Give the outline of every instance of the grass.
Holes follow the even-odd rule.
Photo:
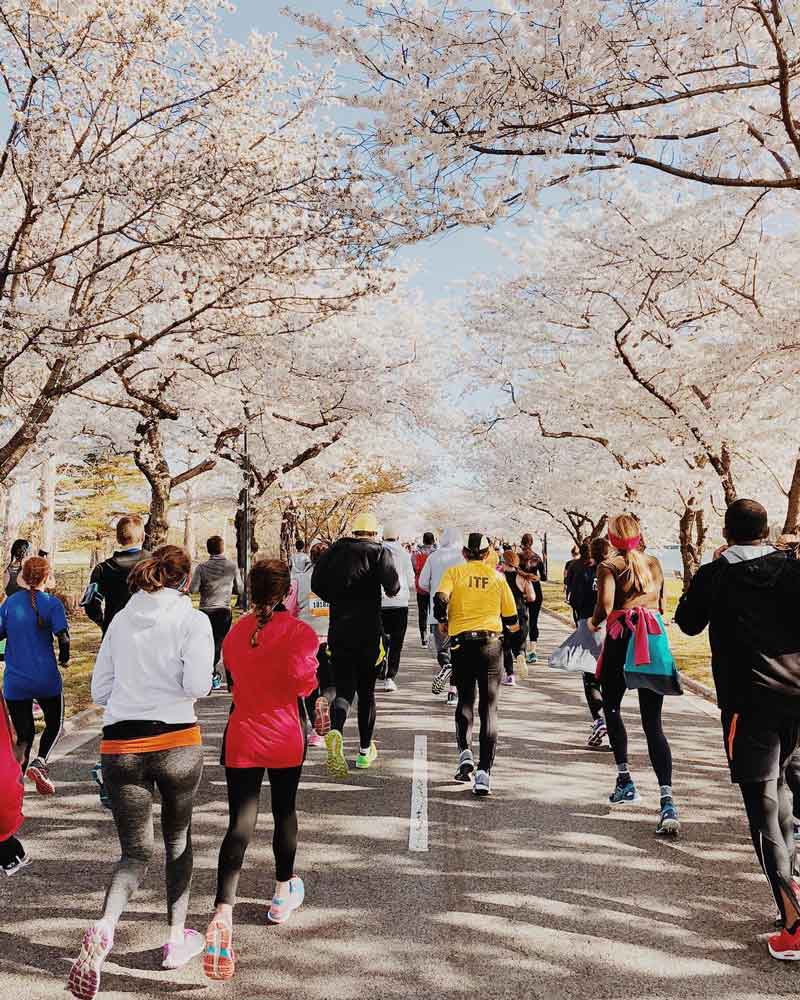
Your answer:
[[[664,616],[671,648],[676,661],[682,674],[713,688],[710,660],[710,652],[707,630],[695,637],[686,636],[671,621],[682,591],[682,582],[675,579],[667,579],[665,585],[666,606]],[[563,580],[563,563],[550,563],[550,573],[552,580],[542,585],[545,608],[572,619],[572,611],[564,599]]]

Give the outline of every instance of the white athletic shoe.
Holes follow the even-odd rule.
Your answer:
[[[393,692],[397,690],[397,686],[394,680],[390,678],[385,678],[383,685],[383,690],[386,692]]]
[[[483,770],[478,770],[475,774],[473,789],[473,793],[477,796],[484,797],[490,795],[490,776],[488,772]]]

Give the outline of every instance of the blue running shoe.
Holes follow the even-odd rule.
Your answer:
[[[641,799],[633,781],[629,778],[623,783],[618,782],[613,792],[609,797],[609,803],[613,805],[622,804],[635,804],[640,803]]]
[[[674,803],[671,799],[665,799],[662,804],[659,820],[655,833],[664,836],[678,836],[680,832],[680,823],[677,809]]]
[[[215,673],[212,678],[212,691],[217,691],[221,690],[222,686],[222,680],[219,674]]]
[[[97,763],[92,769],[92,778],[99,787],[99,795],[101,804],[108,809],[112,808],[110,798],[104,784],[102,774],[102,763]]]

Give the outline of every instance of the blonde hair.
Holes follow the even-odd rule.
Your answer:
[[[622,556],[625,564],[619,579],[626,581],[628,589],[637,594],[644,594],[648,592],[654,583],[653,577],[646,558],[638,548],[633,550],[627,549],[617,549],[618,554]],[[638,538],[642,539],[642,531],[640,523],[634,515],[626,513],[609,518],[608,527],[609,541],[611,535],[626,541]],[[609,544],[614,545],[613,541]]]

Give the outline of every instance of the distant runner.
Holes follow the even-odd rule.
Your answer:
[[[433,597],[446,570],[450,567],[464,562],[462,535],[456,528],[448,527],[442,534],[440,547],[429,556],[420,575],[419,587]],[[458,699],[456,687],[450,682],[452,669],[450,650],[450,639],[445,630],[440,630],[434,614],[433,603],[431,599],[428,615],[428,624],[439,669],[432,682],[432,693],[439,696],[448,686],[447,705],[454,708]]]
[[[398,674],[401,656],[408,624],[408,608],[411,592],[415,585],[415,575],[411,559],[408,553],[398,540],[399,533],[395,527],[385,527],[384,532],[384,545],[390,551],[400,582],[400,589],[396,595],[390,596],[384,593],[381,612],[383,631],[388,640],[385,676],[382,689],[387,692],[394,692],[397,688],[396,679]]]
[[[211,536],[206,543],[209,559],[195,567],[190,586],[190,593],[200,593],[199,609],[209,618],[214,638],[214,673],[212,689],[218,691],[221,687],[221,651],[223,642],[231,628],[232,620],[231,600],[234,593],[240,601],[244,596],[244,587],[239,569],[236,563],[226,558],[224,552],[224,539],[219,536]]]
[[[428,531],[423,534],[422,545],[417,547],[412,556],[412,561],[415,577],[415,584],[418,613],[418,624],[422,648],[428,647],[428,625],[430,594],[420,587],[420,577],[426,562],[435,549],[435,537],[433,532]]]

